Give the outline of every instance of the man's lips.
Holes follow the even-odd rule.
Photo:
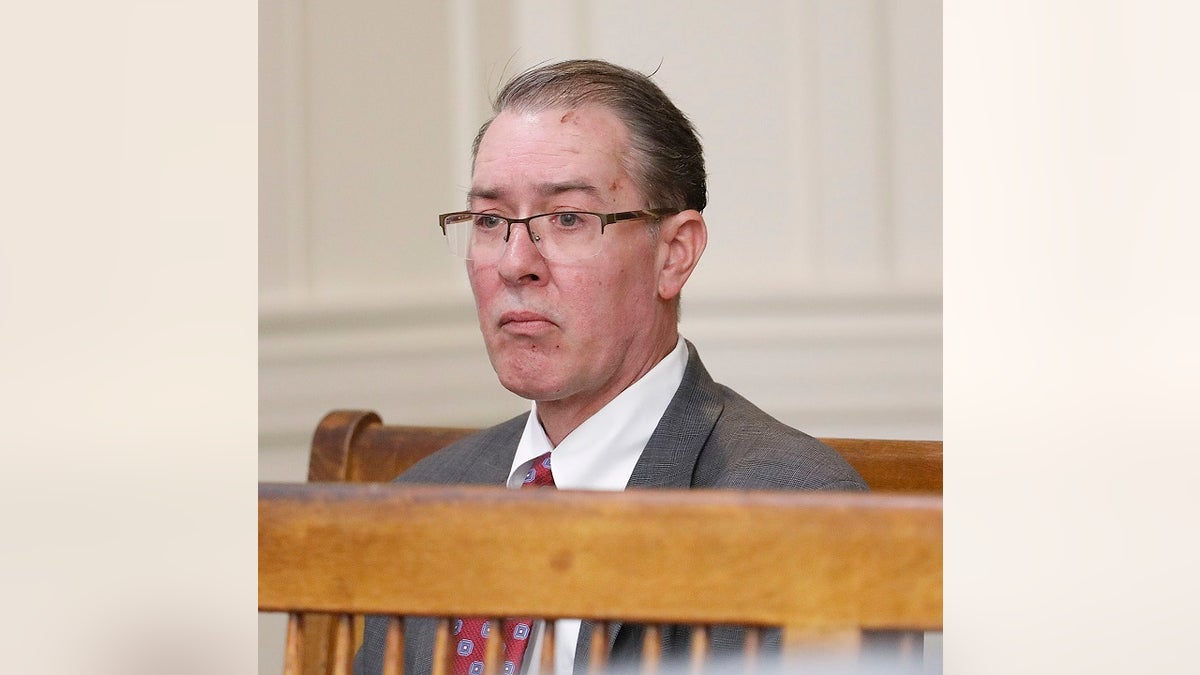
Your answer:
[[[556,325],[551,319],[537,312],[525,311],[511,311],[502,313],[499,320],[499,327],[503,330],[519,333],[528,333],[545,331]]]

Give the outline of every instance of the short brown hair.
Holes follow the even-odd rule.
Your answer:
[[[568,60],[534,67],[516,76],[503,86],[492,103],[493,117],[482,125],[472,145],[472,164],[477,155],[480,143],[495,116],[508,109],[536,111],[554,108],[572,109],[591,104],[607,107],[622,120],[629,131],[632,150],[630,173],[647,203],[645,208],[663,208],[703,210],[707,202],[706,174],[701,143],[691,122],[650,78],[644,74],[599,60]]]

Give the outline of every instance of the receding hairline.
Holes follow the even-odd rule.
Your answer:
[[[484,138],[494,122],[503,115],[534,115],[561,110],[565,114],[576,111],[593,110],[607,113],[615,122],[621,133],[614,148],[614,155],[625,173],[643,200],[651,199],[652,190],[641,166],[647,159],[644,152],[640,151],[636,140],[636,131],[617,106],[593,99],[582,100],[574,104],[557,100],[546,102],[539,99],[518,102],[500,110],[482,124],[472,145],[471,160],[471,190],[468,194],[468,202],[476,187],[474,183],[478,154]],[[645,203],[644,208],[661,208],[670,205]]]
[[[641,192],[645,193],[644,179],[638,169],[639,152],[635,140],[636,130],[622,115],[621,111],[615,106],[596,101],[587,100],[575,105],[557,103],[553,105],[533,104],[525,104],[515,105],[502,109],[482,124],[472,145],[471,154],[471,180],[474,180],[476,164],[485,136],[495,122],[503,116],[538,115],[548,113],[561,112],[564,116],[559,120],[566,123],[569,113],[581,111],[594,111],[607,114],[620,135],[616,137],[605,136],[615,142],[611,148],[613,155],[621,164],[627,176],[631,179]]]
[[[627,149],[633,149],[634,128],[624,116],[618,106],[601,101],[589,99],[573,103],[565,101],[522,101],[505,107],[494,112],[492,116],[481,124],[471,147],[472,171],[477,157],[482,141],[497,119],[504,115],[535,115],[553,111],[561,111],[565,113],[588,110],[607,112],[618,124],[624,135],[623,141]]]

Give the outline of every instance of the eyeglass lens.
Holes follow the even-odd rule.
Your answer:
[[[559,261],[575,261],[592,257],[599,253],[601,245],[601,219],[594,214],[587,213],[566,212],[541,215],[531,219],[527,223],[511,223],[503,217],[484,214],[457,214],[445,219],[446,240],[453,254],[472,260],[491,262],[500,258],[515,236],[529,236],[545,259]]]

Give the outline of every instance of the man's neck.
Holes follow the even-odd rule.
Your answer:
[[[661,344],[650,353],[654,355],[628,376],[615,380],[607,387],[598,392],[591,392],[557,400],[537,401],[538,420],[554,448],[575,429],[650,371],[675,349],[679,338],[677,331],[662,340]]]

